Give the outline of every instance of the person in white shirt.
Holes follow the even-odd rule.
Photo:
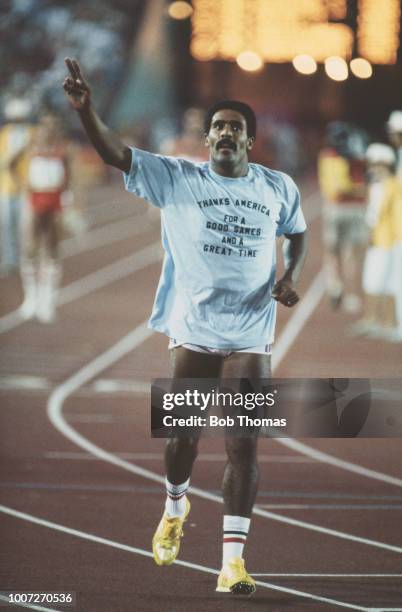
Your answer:
[[[253,146],[256,133],[255,114],[248,105],[237,101],[223,101],[208,110],[205,120],[205,144],[209,150],[209,162],[198,163],[154,154],[127,147],[102,123],[91,103],[91,92],[76,60],[66,59],[70,75],[64,80],[64,88],[92,143],[105,162],[123,171],[127,190],[147,199],[161,209],[163,246],[166,254],[149,326],[170,338],[173,380],[194,378],[219,379],[223,371],[226,378],[267,379],[270,375],[270,355],[274,332],[277,302],[292,308],[299,300],[297,285],[306,251],[306,228],[297,187],[288,175],[248,162],[248,155]],[[224,471],[223,494],[225,507],[222,570],[218,579],[217,591],[247,594],[255,592],[255,583],[244,567],[243,552],[258,484],[257,436],[235,437],[227,435],[225,439],[228,462]],[[197,453],[198,435],[168,438],[166,450],[166,500],[165,511],[153,539],[154,559],[158,565],[172,565],[179,551],[183,525],[191,508],[186,494],[193,465]],[[286,235],[288,245],[283,276],[276,281],[275,240],[277,235]]]

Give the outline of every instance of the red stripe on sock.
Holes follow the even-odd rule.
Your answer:
[[[223,543],[235,542],[240,543],[245,543],[246,539],[247,538],[224,538],[223,541]]]
[[[186,495],[186,492],[181,493],[183,494],[174,495],[168,492],[167,491],[167,496],[171,499],[175,501],[179,500],[180,499]]]

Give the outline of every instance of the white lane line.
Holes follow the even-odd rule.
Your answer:
[[[71,302],[118,280],[120,280],[160,260],[162,256],[162,251],[159,240],[136,252],[83,277],[82,278],[67,285],[60,290],[58,300],[58,305],[64,305]],[[21,317],[18,310],[10,313],[0,318],[0,333],[4,333],[13,329],[25,322]]]
[[[3,333],[12,329],[13,329],[23,323],[24,321],[19,314],[18,310],[15,310],[1,317],[0,318],[0,333]]]
[[[298,463],[314,463],[313,460],[295,455],[296,456],[274,455],[259,455],[259,463]],[[93,460],[97,458],[90,454],[78,451],[74,452],[52,451],[44,452],[43,456],[48,459]],[[123,452],[114,454],[120,457],[126,459],[150,461],[164,461],[164,453],[140,452]],[[197,457],[197,462],[203,461],[208,462],[214,462],[218,461],[223,462],[227,461],[226,455],[222,453],[200,453]],[[68,421],[71,422],[71,416]]]
[[[23,603],[19,602],[15,604],[9,602],[9,598],[5,596],[1,595],[0,596],[0,601],[4,601],[8,605],[5,607],[16,607],[16,606],[30,609],[35,610],[42,612],[61,612],[63,611],[58,611],[50,608],[38,606],[33,604]],[[0,604],[1,607],[3,605],[1,604]]]
[[[0,317],[0,333],[4,333],[13,329],[25,322],[21,317],[18,309]],[[85,279],[96,278],[93,276],[98,274],[102,275],[102,271],[107,271],[109,267],[118,266],[120,261],[123,265],[128,258],[124,258],[108,267],[99,270],[98,271],[83,278],[76,282],[78,283],[85,282]],[[160,259],[162,256],[162,248],[159,240],[158,242],[154,243],[142,250],[144,251],[148,248],[155,247],[160,249]],[[63,290],[68,290],[75,283],[72,283],[65,287],[60,291],[58,304],[61,305],[68,302],[62,302],[60,301]],[[319,209],[315,209],[310,216],[309,221],[313,221],[319,214]],[[312,200],[314,201],[314,195],[311,194],[305,198],[305,202]],[[105,286],[103,285],[113,281],[113,277],[110,281],[109,280],[99,286]],[[100,288],[95,285],[94,289],[89,290],[91,291]],[[127,275],[124,274],[118,278],[122,278]],[[127,219],[122,220],[127,223]],[[111,206],[108,203],[107,206]],[[81,295],[77,296],[81,298]]]
[[[97,248],[112,244],[138,234],[150,231],[152,228],[147,218],[145,221],[141,220],[141,215],[134,215],[129,217],[92,230],[74,238],[63,241],[62,246],[62,259],[66,259],[73,256],[87,252]]]
[[[336,467],[363,476],[396,486],[402,487],[402,479],[385,474],[353,463],[345,460],[340,459],[332,455],[325,453],[294,439],[288,438],[273,438],[276,442],[285,446],[310,458]]]
[[[117,281],[154,263],[158,262],[162,256],[162,251],[159,240],[128,256],[122,258],[117,261],[102,268],[62,288],[59,293],[58,305],[64,305]]]
[[[94,382],[92,386],[94,391],[98,393],[107,393],[124,392],[148,395],[151,389],[151,385],[144,381],[117,379],[99,379]]]
[[[132,215],[137,205],[134,199],[132,202],[124,201],[126,202],[116,201],[120,198],[110,191],[106,196],[107,200],[100,204],[95,204],[90,207],[86,216],[89,221],[91,227],[109,223]],[[109,194],[114,196],[110,198]]]
[[[86,532],[70,528],[60,524],[45,520],[27,513],[21,512],[7,506],[0,505],[0,511],[8,515],[45,527],[100,544],[153,559],[153,554],[147,550],[127,545]],[[264,588],[294,595],[316,601],[363,612],[370,612],[370,608],[360,606],[353,604],[315,595],[294,589],[272,584],[267,582],[256,581],[258,585]],[[215,575],[219,574],[218,570],[205,566],[177,559],[174,564],[180,566]]]
[[[321,300],[325,292],[325,276],[324,269],[321,269],[308,289],[304,296],[301,300],[297,308],[285,326],[278,340],[274,345],[274,349],[272,353],[272,369],[273,373],[277,369],[287,353],[290,347],[293,343]]]
[[[290,347],[299,334],[319,303],[325,292],[324,270],[322,269],[309,288],[294,314],[283,330],[278,340],[275,344],[272,356],[272,368],[273,372],[278,367],[288,351]],[[273,438],[275,442],[317,461],[329,464],[341,469],[396,486],[402,487],[402,479],[385,474],[336,457],[318,450],[306,444],[291,438]]]
[[[69,417],[69,423],[89,423],[104,424],[108,425],[119,422],[119,419],[114,417],[110,414],[80,414],[78,415],[74,414]],[[122,419],[121,422],[130,423],[135,423],[135,419]]]
[[[126,470],[164,485],[164,477],[154,472],[126,461],[96,445],[78,432],[68,424],[63,415],[62,410],[65,399],[90,380],[137,347],[153,333],[147,328],[144,322],[106,351],[82,368],[78,372],[54,389],[48,400],[47,412],[50,420],[54,426],[61,434],[70,439],[73,443],[103,460]],[[387,550],[401,554],[402,548],[385,543],[328,528],[267,511],[256,507],[254,513],[265,518],[339,538]],[[219,503],[223,502],[222,497],[192,486],[189,490],[193,495]]]
[[[261,577],[265,576],[268,577],[282,577],[286,578],[290,577],[305,578],[402,578],[402,574],[374,574],[370,573],[364,574],[353,574],[331,573],[258,573],[252,572],[252,576],[256,576]]]
[[[11,375],[4,377],[0,377],[0,390],[33,390],[48,391],[50,387],[50,382],[47,378],[34,376],[26,376]]]
[[[258,506],[262,508],[272,509],[307,510],[323,510],[327,509],[332,510],[396,510],[400,511],[402,508],[402,504],[262,504],[258,503]]]

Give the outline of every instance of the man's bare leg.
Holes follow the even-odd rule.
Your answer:
[[[258,436],[252,437],[231,437],[229,433],[225,439],[226,444],[227,460],[223,480],[223,494],[226,514],[250,517],[257,492],[258,480],[257,449]],[[249,378],[253,380],[269,379],[271,375],[271,362],[270,355],[264,355],[244,353],[236,353],[224,362],[223,377],[229,379]]]
[[[222,486],[224,502],[223,541],[222,571],[219,577],[217,590],[242,594],[252,593],[255,589],[255,583],[245,570],[243,558],[243,551],[249,529],[251,515],[257,492],[259,475],[257,456],[258,433],[250,437],[231,437],[228,432],[225,438],[227,457]],[[244,353],[235,353],[225,361],[224,372],[224,379],[231,379],[248,378],[255,381],[270,378],[270,356]]]
[[[192,379],[203,378],[218,381],[223,363],[223,358],[219,356],[215,355],[201,353],[189,350],[183,347],[179,347],[171,350],[171,363],[172,377],[173,381],[187,378]],[[194,461],[196,459],[199,435],[194,437],[174,438],[168,438],[165,451],[165,461],[167,478],[169,482],[176,484],[182,483],[190,477]]]
[[[190,437],[184,437],[168,438],[165,453],[166,475],[166,489],[167,495],[164,514],[159,524],[153,539],[153,550],[155,562],[159,565],[170,565],[178,555],[180,547],[180,541],[183,531],[183,524],[187,517],[190,507],[186,494],[192,469],[197,453],[198,442],[201,430],[197,435]],[[219,356],[201,353],[189,350],[183,347],[179,347],[171,350],[172,364],[173,390],[180,387],[180,380],[185,379],[210,379],[217,382],[223,363],[223,358]]]

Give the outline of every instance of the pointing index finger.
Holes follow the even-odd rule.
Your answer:
[[[73,63],[72,59],[67,57],[64,61],[71,75],[74,79],[78,77],[77,76]]]
[[[73,59],[71,61],[73,68],[74,69],[76,78],[83,80],[81,73],[80,67],[77,60]]]

